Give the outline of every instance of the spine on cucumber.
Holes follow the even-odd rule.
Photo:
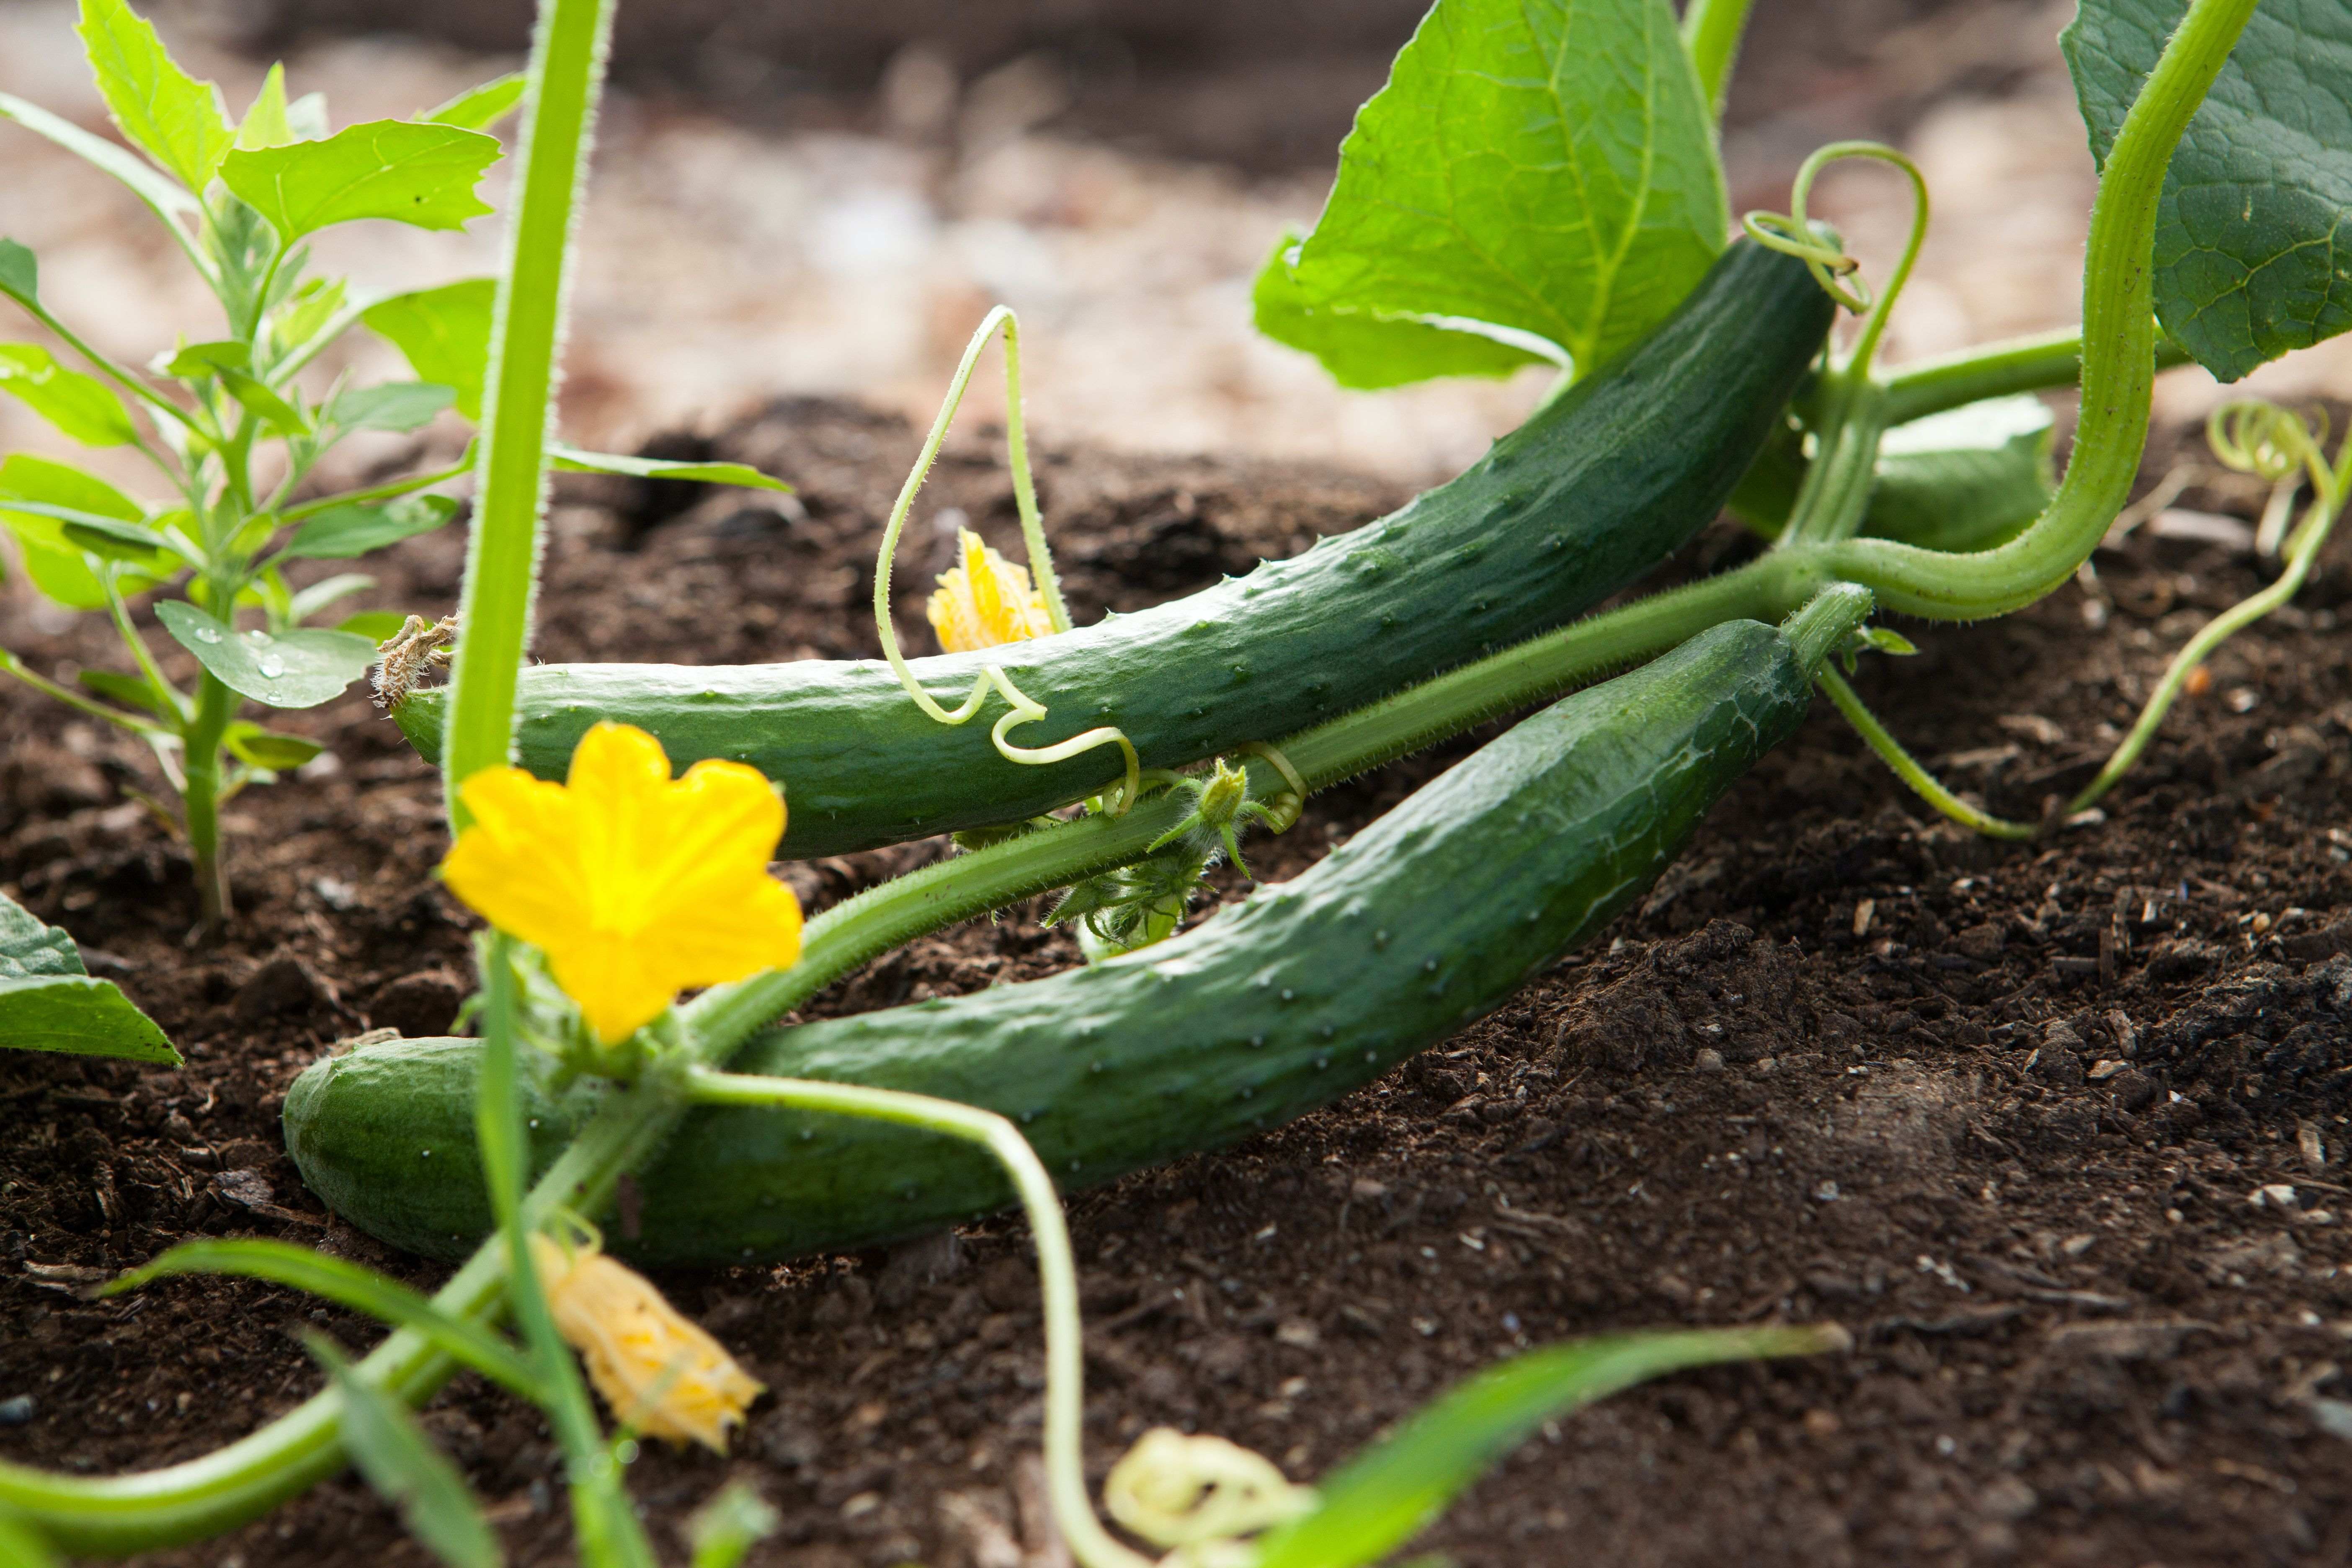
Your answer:
[[[1802,719],[1822,646],[1860,621],[1869,595],[1834,588],[1781,632],[1750,621],[1723,624],[1643,668],[1567,699],[1521,722],[1292,882],[1262,889],[1190,932],[1131,955],[1027,984],[759,1036],[731,1064],[739,1070],[885,1086],[988,1107],[1017,1121],[1059,1182],[1075,1188],[1276,1125],[1351,1091],[1500,1004],[1527,978],[1599,930],[1656,878],[1718,795]],[[884,1241],[993,1210],[1012,1199],[993,1163],[966,1145],[880,1123],[796,1112],[726,1108],[694,1111],[666,1152],[638,1176],[642,1223],[614,1246],[648,1264],[719,1265]],[[383,1240],[429,1256],[461,1257],[489,1227],[472,1131],[477,1043],[425,1039],[366,1047],[317,1063],[295,1083],[283,1110],[288,1150],[313,1190],[345,1219]],[[594,1089],[529,1102],[537,1163],[550,1163],[594,1106]]]
[[[1801,262],[1741,240],[1728,250],[1675,311],[1643,340],[1502,439],[1475,467],[1386,518],[1181,600],[1048,638],[913,662],[924,687],[953,705],[992,663],[1050,713],[1013,738],[1040,747],[1102,724],[1120,727],[1148,766],[1177,766],[1305,729],[1494,649],[1561,626],[1656,566],[1714,517],[1760,447],[1823,341],[1832,307]],[[518,762],[541,776],[561,777],[579,737],[597,720],[625,721],[655,733],[677,765],[713,756],[746,763],[786,784],[792,810],[782,856],[808,858],[1027,817],[1104,788],[1120,771],[1114,747],[1050,766],[1014,765],[992,748],[989,713],[952,729],[923,716],[879,659],[731,667],[559,664],[525,669],[519,697]],[[423,755],[437,761],[444,698],[420,689],[397,707],[394,718]]]

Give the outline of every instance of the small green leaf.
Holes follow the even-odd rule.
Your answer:
[[[81,0],[79,31],[83,39],[97,86],[122,132],[194,193],[203,193],[233,144],[235,136],[216,86],[192,79],[167,56],[152,25],[117,0]]]
[[[83,669],[77,672],[77,679],[90,689],[127,706],[142,710],[161,718],[177,717],[163,698],[144,676],[128,676],[105,670]]]
[[[178,378],[194,379],[215,375],[223,370],[245,371],[249,367],[251,356],[250,347],[242,341],[228,340],[184,345],[160,365],[160,373]]]
[[[747,1484],[736,1479],[724,1487],[689,1518],[687,1532],[692,1548],[691,1568],[735,1568],[752,1545],[774,1533],[782,1522],[781,1516]]]
[[[341,632],[305,628],[273,634],[257,630],[237,632],[192,605],[166,599],[154,606],[163,628],[231,689],[268,706],[289,710],[313,707],[338,698],[373,661],[377,647],[364,638]]]
[[[305,621],[336,601],[353,594],[373,587],[376,580],[373,577],[357,574],[337,574],[290,595],[287,607],[288,620],[297,624]]]
[[[169,546],[155,531],[142,524],[110,519],[86,518],[60,521],[60,534],[68,544],[103,558],[142,566],[152,561],[161,553],[169,553]]]
[[[38,264],[35,252],[14,239],[0,239],[0,291],[30,310],[37,310]]]
[[[397,296],[378,302],[362,312],[362,321],[400,349],[415,372],[424,382],[448,385],[456,390],[456,409],[468,420],[478,422],[496,285],[494,279],[478,279]]]
[[[454,229],[493,210],[474,195],[474,188],[501,149],[495,138],[454,127],[381,121],[353,125],[323,141],[232,152],[222,163],[221,177],[232,191],[269,221],[283,242],[335,224],[373,218],[396,221],[428,229]]]
[[[432,1444],[413,1413],[403,1404],[358,1375],[321,1336],[312,1332],[305,1337],[311,1352],[328,1367],[332,1384],[343,1402],[338,1434],[352,1462],[379,1494],[396,1507],[410,1533],[451,1568],[498,1568],[503,1558],[478,1503],[457,1469]]]
[[[282,346],[289,350],[306,345],[343,307],[348,288],[344,279],[305,280],[289,300],[280,309],[276,326],[276,336]]]
[[[593,472],[681,481],[698,481],[745,488],[790,492],[793,487],[746,465],[730,462],[695,462],[652,459],[584,451],[559,444],[550,444],[548,449],[552,468],[559,471]]]
[[[1309,295],[1291,270],[1300,239],[1296,231],[1284,237],[1258,275],[1252,292],[1253,322],[1262,334],[1316,355],[1339,385],[1353,389],[1370,390],[1450,375],[1503,376],[1531,363],[1558,363],[1558,354],[1496,341],[1492,337],[1432,324],[1409,317],[1384,316]]]
[[[296,436],[309,433],[311,426],[301,411],[268,385],[243,371],[225,366],[216,370],[223,387],[269,430],[278,436]]]
[[[287,116],[287,102],[284,88],[284,68],[282,62],[271,65],[254,103],[236,131],[234,146],[249,150],[287,144],[297,140]]]
[[[331,508],[304,521],[285,550],[286,555],[314,559],[352,559],[404,539],[439,529],[455,517],[459,503],[442,496],[418,494],[379,506],[352,504]]]
[[[519,71],[495,78],[416,117],[420,121],[455,126],[463,129],[484,132],[518,107],[528,82],[526,73]]]
[[[82,518],[139,521],[144,515],[139,504],[104,481],[67,465],[17,453],[0,462],[0,522],[15,534],[24,552],[26,572],[41,593],[60,604],[84,611],[106,606],[104,589],[79,550],[67,542],[58,511],[74,512]],[[176,570],[176,559],[157,556],[138,574],[118,579],[125,595],[139,592]]]
[[[104,383],[60,365],[49,350],[31,343],[0,343],[0,389],[16,396],[65,435],[85,446],[104,447],[134,442],[138,432],[120,398]]]
[[[1666,316],[1723,248],[1728,219],[1712,119],[1666,0],[1438,0],[1395,63],[1387,86],[1360,111],[1323,215],[1275,284],[1265,326],[1313,352],[1332,345],[1354,384],[1393,384],[1461,359],[1488,373],[1518,362],[1496,350],[1445,344],[1425,333],[1377,332],[1361,321],[1342,333],[1333,313],[1475,331],[1590,372]]]
[[[1457,1494],[1547,1419],[1666,1372],[1734,1360],[1818,1352],[1851,1342],[1836,1329],[1802,1327],[1622,1334],[1582,1340],[1527,1352],[1468,1378],[1411,1417],[1401,1430],[1349,1460],[1322,1484],[1316,1510],[1263,1537],[1255,1568],[1354,1568],[1386,1557],[1436,1518]]]
[[[422,382],[405,382],[345,389],[338,394],[325,414],[326,421],[348,430],[369,429],[406,432],[421,427],[455,401],[455,391],[446,385]]]
[[[89,978],[73,940],[62,929],[50,926],[13,900],[0,895],[0,1047],[102,1056],[180,1066],[181,1058],[159,1027],[122,994],[114,983]]]
[[[2352,267],[2345,239],[2352,226],[2352,9],[2336,0],[2265,0],[2254,11],[2171,158],[2158,207],[2152,279],[2157,314],[2168,333],[2220,380],[2234,382],[2263,363],[2352,328]],[[2189,0],[2084,0],[2061,39],[2096,159],[2103,164],[2129,106],[2186,11]]]
[[[224,745],[235,757],[253,766],[275,772],[290,772],[317,757],[324,749],[320,743],[303,737],[272,731],[247,721],[234,721],[224,734]]]
[[[356,614],[341,622],[336,630],[362,637],[380,647],[402,630],[406,617],[397,612],[372,611]]]

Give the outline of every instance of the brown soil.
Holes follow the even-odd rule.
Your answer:
[[[1148,1424],[1224,1433],[1312,1479],[1453,1380],[1521,1345],[1640,1325],[1835,1320],[1855,1334],[1851,1355],[1670,1378],[1557,1425],[1476,1489],[1428,1539],[1463,1563],[2336,1563],[2352,1549],[2351,1394],[2333,1382],[2352,1331],[2350,1215],[2352,836],[2344,833],[2352,677],[2337,625],[2343,551],[2296,610],[2234,643],[2102,821],[2006,848],[1932,823],[1826,710],[1731,794],[1647,904],[1496,1014],[1364,1092],[1288,1128],[1077,1197],[1073,1216],[1091,1327],[1090,1444],[1097,1472]],[[438,1276],[321,1215],[279,1152],[274,1113],[289,1079],[338,1039],[373,1026],[435,1032],[457,1002],[467,924],[428,877],[442,843],[436,782],[357,698],[288,722],[334,742],[340,770],[247,793],[232,808],[240,926],[226,948],[185,948],[192,894],[183,855],[128,792],[154,786],[139,753],[15,687],[1,691],[0,877],[154,1014],[189,1053],[184,1072],[15,1054],[0,1058],[0,1391],[7,1458],[97,1474],[195,1456],[285,1410],[319,1382],[291,1331],[320,1325],[358,1348],[374,1331],[281,1289],[189,1280],[91,1305],[71,1288],[194,1235],[268,1234],[325,1246],[428,1287]],[[927,1245],[663,1281],[772,1387],[732,1460],[650,1450],[631,1478],[659,1543],[730,1474],[759,1487],[787,1521],[754,1562],[814,1565],[1053,1563],[1038,1501],[1039,1327],[1021,1226],[999,1219]],[[555,526],[540,647],[548,658],[783,658],[872,651],[860,615],[880,512],[914,445],[902,426],[835,405],[798,404],[715,441],[803,485],[788,511],[716,495],[666,521],[646,494],[577,495]],[[2208,546],[2142,538],[2099,563],[2112,618],[2095,631],[2075,587],[2000,625],[1921,631],[1922,658],[1870,667],[1866,690],[1912,746],[2006,809],[2032,814],[2084,776],[2189,627],[2257,581],[2249,562]],[[1056,453],[1044,477],[1070,584],[1088,612],[1176,593],[1392,505],[1387,487],[1325,471]],[[524,1562],[569,1555],[553,1451],[534,1412],[462,1379],[427,1414]],[[156,1563],[421,1563],[363,1486],[343,1478],[230,1538]],[[841,1007],[963,990],[1074,962],[1030,910],[922,941],[842,989]],[[1331,793],[1255,861],[1285,878],[1460,753],[1459,746]],[[455,588],[456,533],[405,544],[383,566],[383,604],[437,613]],[[1009,536],[1004,474],[977,447],[956,449],[919,516],[952,505]],[[94,623],[52,636],[21,615],[5,635],[39,667],[119,660]],[[793,869],[818,903],[935,851],[918,847]],[[2181,504],[2252,516],[2260,496],[2219,489]]]

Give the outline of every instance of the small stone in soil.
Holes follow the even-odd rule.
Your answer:
[[[280,956],[261,966],[236,992],[231,1003],[231,1016],[241,1025],[253,1025],[280,1015],[309,1013],[320,999],[320,984],[306,964],[290,956]]]
[[[26,1425],[33,1418],[36,1406],[33,1397],[26,1394],[19,1394],[0,1401],[0,1426],[13,1426]]]

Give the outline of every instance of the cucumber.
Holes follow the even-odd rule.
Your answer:
[[[1384,519],[1181,600],[1045,639],[913,661],[927,689],[959,703],[983,665],[996,664],[1050,715],[1013,733],[1018,744],[1041,747],[1099,724],[1119,726],[1150,768],[1177,766],[1300,731],[1496,648],[1561,626],[1656,566],[1716,515],[1821,347],[1833,307],[1800,262],[1742,241],[1731,247],[1677,310],[1645,338],[1531,417],[1465,473]],[[712,756],[747,763],[786,784],[792,811],[781,857],[804,859],[1029,817],[1099,790],[1118,775],[1119,753],[1108,746],[1051,767],[1012,764],[992,748],[989,713],[953,729],[927,719],[879,659],[751,666],[551,665],[524,669],[518,700],[518,762],[541,777],[562,777],[578,738],[597,720],[622,720],[656,734],[677,766]],[[437,762],[446,697],[424,689],[399,703],[394,716],[420,753]]]
[[[1802,719],[1822,649],[1860,620],[1869,595],[1842,586],[1800,613],[1787,633],[1753,622],[1726,622],[1641,669],[1570,697],[1522,721],[1290,883],[1263,889],[1189,932],[1129,956],[1030,983],[757,1036],[732,1064],[739,1070],[857,1082],[935,1095],[994,1109],[1018,1121],[1056,1178],[1074,1188],[1279,1124],[1351,1091],[1500,1004],[1528,978],[1598,930],[1654,881],[1718,795]],[[614,1247],[648,1265],[714,1265],[875,1243],[995,1210],[1013,1197],[992,1161],[966,1145],[876,1122],[789,1111],[703,1108],[638,1179],[643,1223]],[[489,1227],[471,1121],[478,1044],[444,1038],[366,1047],[313,1064],[290,1089],[282,1113],[288,1150],[309,1184],[334,1211],[373,1237],[432,1257],[462,1257]],[[609,1089],[578,1085],[562,1096],[529,1092],[535,1159],[543,1171]]]

